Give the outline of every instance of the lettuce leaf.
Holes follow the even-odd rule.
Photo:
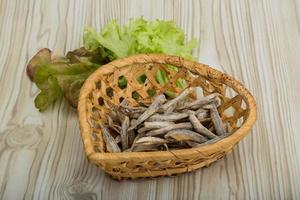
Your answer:
[[[109,62],[107,56],[101,48],[97,48],[93,51],[89,51],[84,48],[80,48],[67,53],[66,57],[51,58],[51,51],[43,49],[36,54],[29,63],[27,67],[27,75],[32,78],[38,88],[41,90],[35,100],[35,107],[42,111],[44,110],[63,95],[72,107],[77,107],[77,105],[80,89],[87,77],[103,64]]]
[[[184,32],[171,21],[158,20],[152,21],[147,21],[142,18],[131,19],[127,25],[121,26],[118,22],[114,20],[107,24],[99,34],[93,28],[86,28],[84,34],[84,44],[87,49],[92,50],[101,46],[108,50],[111,54],[110,59],[116,59],[139,53],[161,53],[180,56],[189,59],[193,59],[192,52],[196,45],[196,41],[194,38],[186,43]]]

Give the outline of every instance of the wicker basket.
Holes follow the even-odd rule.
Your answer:
[[[247,89],[240,83],[227,75],[209,67],[209,66],[186,60],[177,56],[173,56],[154,54],[141,54],[117,60],[101,67],[88,78],[81,90],[78,108],[81,133],[84,144],[85,150],[88,160],[104,170],[114,178],[120,179],[146,177],[169,176],[192,171],[205,166],[221,158],[226,154],[231,152],[233,148],[250,130],[256,119],[256,104],[254,99]],[[106,153],[99,124],[106,122],[106,115],[110,108],[108,101],[118,105],[125,97],[131,105],[136,106],[138,101],[149,103],[152,99],[154,90],[157,95],[166,91],[171,91],[177,94],[183,90],[176,87],[176,81],[180,78],[184,78],[189,86],[194,86],[201,87],[205,96],[216,91],[222,95],[221,102],[219,109],[222,119],[230,124],[233,134],[215,143],[200,147],[180,150],[151,152],[133,152],[111,153]],[[167,72],[168,79],[168,83],[162,86],[156,82],[155,75],[160,68]],[[118,83],[120,78],[127,78],[127,88],[122,88]],[[136,79],[143,75],[147,77],[145,83],[141,84]],[[171,70],[169,65],[179,67],[178,71]]]

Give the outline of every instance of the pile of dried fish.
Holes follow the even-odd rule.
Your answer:
[[[127,104],[126,99],[118,106],[113,106],[108,116],[108,123],[101,126],[103,137],[106,144],[106,150],[109,152],[151,151],[180,149],[185,148],[196,147],[215,142],[229,135],[228,125],[223,123],[217,109],[220,103],[219,94],[214,93],[205,97],[194,99],[190,97],[193,92],[195,92],[196,88],[191,87],[186,89],[179,95],[175,98],[168,101],[164,94],[157,96],[149,106],[132,107]]]

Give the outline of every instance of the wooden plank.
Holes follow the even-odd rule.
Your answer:
[[[152,1],[142,0],[83,1],[33,0],[26,1],[2,0],[0,4],[0,164],[0,199],[187,199],[300,199],[300,127],[299,123],[300,113],[300,54],[299,4],[297,1],[259,0],[228,1],[214,0],[189,1],[181,0]],[[259,111],[257,123],[251,134],[238,145],[231,154],[213,164],[209,167],[176,177],[117,182],[106,176],[103,172],[87,162],[80,137],[76,112],[62,99],[44,113],[39,113],[34,107],[33,102],[38,90],[28,79],[25,74],[25,65],[40,47],[48,47],[61,54],[78,47],[82,44],[83,29],[87,24],[99,30],[110,20],[114,18],[125,24],[129,18],[143,15],[147,19],[173,19],[187,34],[188,38],[197,37],[199,47],[195,52],[201,62],[212,65],[216,68],[232,75],[246,85],[256,98]]]

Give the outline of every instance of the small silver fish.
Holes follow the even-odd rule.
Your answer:
[[[150,117],[149,117],[147,121],[175,121],[189,117],[187,113],[172,113],[170,114],[155,114]]]
[[[134,119],[138,119],[141,115],[143,113],[131,113],[129,114],[130,118]]]
[[[174,125],[174,122],[164,121],[155,121],[151,122],[144,122],[144,127],[147,128],[155,129],[162,128],[167,126]]]
[[[216,133],[216,135],[220,136],[225,135],[226,132],[225,127],[220,116],[216,106],[217,105],[211,104],[206,107],[209,108],[210,112],[210,115],[212,119],[212,123],[213,122]]]
[[[120,134],[121,132],[121,126],[120,126],[114,122],[112,118],[108,115],[107,117],[108,121],[108,127],[112,129],[116,132]]]
[[[119,134],[115,139],[115,140],[117,144],[121,142],[121,136]]]
[[[201,134],[205,136],[210,139],[212,139],[218,136],[215,135],[215,134],[210,131],[204,126],[203,126],[195,115],[195,113],[191,112],[189,112],[189,119],[193,126],[196,131]]]
[[[133,124],[136,123],[137,120],[136,119],[132,119],[130,123],[131,126]]]
[[[122,149],[124,150],[128,148],[128,137],[127,130],[129,126],[130,120],[129,122],[129,118],[128,116],[124,116],[124,119],[122,123],[121,130],[121,137]]]
[[[180,101],[181,101],[185,98],[191,93],[195,90],[194,89],[193,87],[190,87],[184,90],[175,98],[169,101],[163,105],[162,104],[162,108],[161,106],[162,110],[166,110],[171,106],[175,104]]]
[[[149,137],[143,137],[139,138],[136,142],[136,144],[140,144],[149,145],[156,144],[156,145],[160,144],[164,144],[168,142],[167,140],[161,138],[148,136]]]
[[[105,142],[107,151],[110,152],[121,152],[121,150],[117,144],[115,140],[110,134],[108,130],[104,125],[100,125],[102,132],[103,138]]]
[[[168,132],[174,129],[189,129],[193,128],[192,124],[189,122],[183,122],[185,123],[180,123],[172,125],[167,126],[162,128],[150,131],[145,134],[148,136],[159,136],[163,135]]]
[[[207,140],[206,138],[199,134],[193,131],[188,130],[184,129],[176,129],[168,132],[164,137],[166,138],[170,138],[174,139],[178,141],[192,141],[200,143],[206,142]]]
[[[120,103],[120,107],[127,110],[134,112],[142,112],[146,111],[147,108],[145,107],[136,107],[125,105],[121,105]]]
[[[145,133],[138,133],[134,139],[134,140],[131,146],[131,151],[136,144],[136,141],[141,138],[146,136]]]
[[[136,131],[139,133],[144,133],[150,130],[152,130],[152,128],[143,127],[139,129]]]
[[[133,143],[136,136],[135,137],[135,133],[132,129],[132,131],[128,131],[128,146],[130,147]]]
[[[205,118],[208,118],[209,116],[208,111],[206,110],[201,109],[201,111],[199,111],[200,109],[196,111],[195,110],[195,114],[199,120],[201,120]]]
[[[162,94],[158,96],[153,100],[153,102],[142,115],[140,115],[136,122],[129,127],[128,131],[132,130],[138,126],[141,123],[147,119],[158,110],[161,106],[166,100],[166,97]]]
[[[118,119],[119,121],[119,119],[116,112],[112,109],[112,110],[109,111],[108,115],[112,121],[119,122]]]
[[[192,102],[188,103],[181,107],[176,108],[176,110],[193,109],[198,109],[205,105],[210,103],[214,103],[217,104],[217,99],[216,101],[215,97],[220,95],[217,93],[213,93],[215,94],[212,94],[208,96],[200,98]]]

